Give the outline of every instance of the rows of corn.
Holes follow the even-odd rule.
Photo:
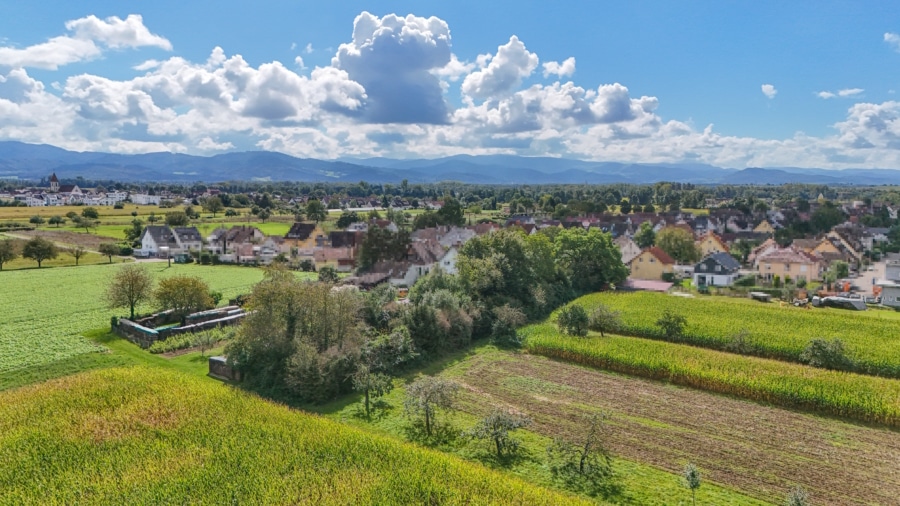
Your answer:
[[[803,365],[728,353],[689,346],[633,337],[616,336],[579,338],[561,335],[550,322],[526,327],[523,332],[529,352],[607,370],[654,379],[785,407],[796,408],[900,428],[900,380],[819,369]]]
[[[375,436],[326,419],[299,413],[214,382],[153,368],[134,367],[93,371],[0,394],[0,504],[538,504],[582,504],[579,499],[557,493],[456,458],[380,436]]]
[[[706,297],[688,298],[648,292],[627,293],[601,292],[582,297],[574,301],[589,311],[601,304],[619,312],[622,326],[619,333],[655,339],[668,339],[656,322],[667,310],[684,316],[687,320],[685,332],[674,341],[710,348],[726,350],[732,345],[734,336],[746,330],[748,337],[743,353],[795,362],[800,360],[800,355],[812,339],[842,339],[849,356],[854,361],[854,372],[896,378],[900,378],[900,319],[896,313],[885,311],[854,312],[838,309],[782,307],[778,304],[720,297]]]

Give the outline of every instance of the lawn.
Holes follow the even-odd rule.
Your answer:
[[[774,303],[760,303],[748,299],[710,296],[688,298],[648,292],[628,293],[602,292],[584,296],[573,302],[584,306],[589,313],[600,303],[620,313],[623,333],[656,339],[667,339],[656,322],[667,310],[684,316],[687,321],[683,334],[673,340],[694,345],[718,349],[728,349],[737,334],[746,331],[743,353],[792,361],[800,361],[799,356],[813,338],[831,339],[839,338],[843,343],[858,372],[900,378],[900,335],[897,331],[897,313],[889,311],[872,311],[858,312],[829,308],[796,308],[792,306],[782,307]]]
[[[10,504],[426,504],[579,504],[584,502],[450,456],[351,428],[322,418],[296,412],[213,381],[152,367],[141,366],[94,371],[0,393],[0,488],[3,502]]]
[[[124,314],[122,310],[108,310],[104,301],[104,293],[108,282],[120,265],[105,264],[61,269],[35,269],[0,272],[0,283],[4,288],[0,293],[0,305],[4,310],[0,315],[0,386],[11,375],[22,374],[23,370],[39,367],[73,367],[73,359],[84,354],[103,352],[104,348],[83,337],[82,332],[107,326],[111,316]],[[197,275],[208,282],[211,288],[222,292],[225,300],[238,294],[249,292],[252,285],[262,279],[263,272],[260,268],[225,266],[174,265],[167,267],[165,263],[147,263],[147,268],[158,278],[179,274]],[[148,311],[154,308],[148,305],[140,311]],[[95,358],[80,358],[89,361]]]
[[[545,449],[553,437],[573,438],[584,430],[584,417],[602,411],[610,416],[604,439],[615,455],[616,485],[607,499],[618,504],[662,505],[690,504],[690,495],[680,485],[677,474],[687,462],[695,462],[703,472],[704,480],[697,504],[747,504],[780,503],[789,489],[798,484],[811,492],[814,504],[891,503],[900,482],[891,462],[900,451],[900,436],[897,432],[847,423],[643,379],[614,374],[533,355],[482,346],[429,367],[425,372],[456,380],[462,385],[457,412],[438,419],[453,428],[448,438],[428,440],[413,432],[403,409],[404,385],[413,375],[398,380],[398,387],[384,399],[385,407],[366,420],[357,395],[317,409],[332,418],[376,432],[419,442],[514,474],[541,485],[556,486],[544,463]],[[523,440],[524,456],[502,463],[495,460],[486,444],[453,435],[466,430],[495,406],[530,415],[534,425],[515,434]],[[861,490],[857,483],[874,484]]]

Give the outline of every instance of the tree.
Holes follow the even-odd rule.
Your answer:
[[[95,220],[99,219],[99,213],[97,209],[89,206],[84,208],[81,212],[81,216],[88,219]]]
[[[41,225],[45,223],[45,221],[43,217],[39,215],[35,215],[30,217],[29,222],[32,224],[37,225]]]
[[[504,453],[508,456],[517,452],[520,442],[509,434],[519,428],[526,427],[531,424],[531,419],[524,415],[512,413],[498,408],[482,419],[469,432],[469,436],[476,439],[486,439],[493,443],[498,459],[503,459]]]
[[[363,393],[363,397],[366,417],[370,417],[370,405],[372,399],[376,399],[390,392],[393,388],[393,381],[391,377],[383,373],[375,372],[368,365],[360,364],[352,377],[354,391]]]
[[[623,198],[619,203],[619,209],[621,214],[628,214],[632,212],[632,206],[630,202],[626,199]]]
[[[656,236],[656,245],[668,254],[679,263],[686,264],[695,263],[700,260],[701,253],[694,241],[693,235],[689,232],[681,228],[667,227],[661,230]]]
[[[635,243],[642,249],[651,247],[655,244],[656,238],[656,233],[653,228],[653,226],[648,220],[640,224],[639,231],[635,234],[634,239]]]
[[[812,214],[809,221],[814,232],[820,233],[829,231],[835,226],[844,222],[845,218],[843,211],[830,201],[826,201],[817,209]]]
[[[401,260],[407,252],[410,240],[407,232],[401,230],[396,233],[392,232],[386,228],[372,225],[369,229],[364,238],[361,245],[358,263],[360,269],[364,271],[370,268],[380,261],[391,260]]]
[[[840,339],[836,338],[830,342],[824,339],[813,339],[801,353],[799,357],[800,361],[816,367],[834,370],[852,370],[854,367],[853,361],[847,356],[843,343]]]
[[[668,309],[666,309],[656,323],[662,330],[665,337],[670,340],[678,340],[683,334],[687,321],[685,317],[674,312]]]
[[[183,275],[178,275],[161,280],[154,292],[154,298],[161,309],[171,309],[174,315],[180,318],[183,325],[186,317],[191,313],[207,309],[213,306],[213,301],[209,294],[210,292],[208,285],[202,278]]]
[[[110,263],[112,263],[112,257],[119,255],[121,250],[118,244],[112,243],[103,243],[99,246],[98,250],[101,255],[108,257]]]
[[[557,317],[557,322],[560,332],[570,335],[582,337],[586,336],[588,332],[589,318],[585,310],[582,306],[575,304],[570,304],[559,310]]]
[[[354,210],[350,212],[343,212],[337,221],[336,226],[340,229],[345,229],[353,223],[360,221],[360,217],[358,215]]]
[[[143,223],[137,219],[133,219],[131,227],[124,229],[125,238],[131,246],[137,246],[140,240],[144,230]]]
[[[59,251],[56,245],[52,242],[41,237],[36,237],[26,242],[22,250],[22,257],[31,259],[37,262],[39,268],[41,268],[43,260],[54,259],[58,257]]]
[[[431,436],[436,423],[435,418],[438,410],[452,410],[459,387],[457,383],[453,381],[435,377],[424,377],[417,380],[407,387],[406,393],[405,408],[408,415],[413,416],[422,416],[427,436]]]
[[[603,304],[599,304],[591,313],[589,318],[588,329],[600,332],[602,338],[605,332],[613,332],[621,328],[621,324],[620,313],[611,309],[607,306]]]
[[[4,264],[12,261],[19,257],[19,252],[16,243],[13,239],[2,239],[0,242],[0,270],[2,270]]]
[[[589,417],[587,430],[582,439],[572,442],[557,437],[548,448],[548,458],[552,472],[558,477],[571,484],[578,484],[582,482],[590,487],[592,492],[603,485],[613,474],[611,454],[604,444],[603,437],[605,425],[608,415],[603,412]]]
[[[257,212],[257,216],[264,224],[271,216],[271,212],[269,208],[262,208]]]
[[[106,300],[110,308],[128,307],[130,311],[130,318],[135,319],[135,307],[145,301],[149,300],[153,291],[153,280],[148,270],[143,265],[135,264],[126,264],[117,271],[107,288],[106,295]]]
[[[147,219],[148,223],[153,224],[159,221],[159,217],[155,215],[155,212],[151,212]],[[134,220],[137,221],[139,220]]]
[[[337,283],[339,279],[338,274],[335,268],[330,266],[324,266],[319,270],[318,277],[318,281],[331,284]]]
[[[50,218],[49,217],[48,223],[52,225],[55,225],[58,229],[58,227],[66,222],[66,219],[60,216],[54,216]]]
[[[786,497],[784,502],[785,506],[807,506],[810,504],[808,494],[801,486],[796,486],[795,488],[791,489]]]
[[[310,199],[306,205],[305,213],[308,219],[316,222],[317,224],[327,218],[327,211],[324,205],[318,199]]]
[[[445,197],[441,208],[436,212],[440,224],[445,225],[452,225],[461,226],[465,225],[465,218],[463,209],[460,203],[457,199],[450,197]]]
[[[834,260],[830,265],[828,270],[833,276],[834,280],[843,279],[849,277],[849,263],[839,260]]]
[[[553,248],[557,263],[567,274],[573,289],[582,293],[597,291],[602,289],[609,284],[618,284],[624,281],[628,275],[628,270],[621,261],[621,254],[609,235],[595,228],[585,231],[579,227],[564,230],[557,235]]]
[[[682,473],[683,485],[691,491],[692,495],[692,504],[696,504],[696,490],[700,488],[701,484],[701,475],[699,469],[692,463],[688,463]]]
[[[213,347],[217,343],[216,337],[213,333],[207,330],[200,332],[195,335],[194,340],[192,344],[198,348],[201,352],[201,357],[205,357],[205,352]]]
[[[205,198],[202,203],[202,208],[206,211],[212,213],[213,217],[215,217],[216,213],[220,212],[224,209],[224,205],[221,199],[216,196]]]
[[[494,344],[519,346],[521,343],[516,329],[527,322],[527,317],[519,308],[513,307],[507,304],[492,309],[495,317],[491,330],[491,339]]]
[[[71,222],[78,228],[84,228],[86,233],[90,233],[90,229],[96,227],[100,223],[96,220],[79,216],[74,217]]]
[[[173,227],[186,227],[189,223],[189,216],[183,211],[173,211],[165,213],[165,221],[168,226]]]
[[[66,253],[73,257],[75,261],[75,265],[78,266],[80,259],[85,256],[87,252],[86,249],[81,246],[75,246],[66,249]]]

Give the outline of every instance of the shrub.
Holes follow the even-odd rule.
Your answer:
[[[813,339],[800,355],[800,360],[814,367],[836,370],[853,370],[853,361],[846,355],[843,342],[837,338],[831,341],[823,339]]]
[[[557,321],[560,332],[570,335],[583,337],[588,334],[589,318],[584,308],[578,305],[571,304],[561,309],[558,314]]]
[[[599,332],[603,337],[605,332],[614,332],[621,327],[620,312],[611,310],[607,305],[599,304],[590,315],[588,329]]]
[[[672,340],[676,340],[682,337],[687,322],[685,317],[672,311],[667,309],[663,313],[656,323],[662,330],[666,338]]]
[[[127,245],[122,245],[119,250],[119,255],[122,256],[129,256],[133,255],[134,251],[132,247]]]
[[[743,276],[734,281],[733,286],[746,287],[753,287],[756,283],[756,279],[755,275],[749,275],[747,276]]]

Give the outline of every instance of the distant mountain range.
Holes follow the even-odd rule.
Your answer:
[[[501,155],[461,155],[432,159],[403,160],[383,158],[324,160],[293,157],[282,153],[262,151],[228,153],[207,157],[163,152],[131,155],[91,152],[72,152],[53,146],[6,141],[0,143],[0,178],[38,180],[54,172],[62,179],[81,177],[89,180],[150,181],[164,182],[275,181],[398,183],[406,178],[410,183],[428,183],[451,180],[479,184],[610,183],[650,183],[665,181],[701,184],[765,184],[810,183],[834,185],[869,185],[900,184],[900,169],[848,169],[842,170],[808,169],[786,167],[730,169],[701,164],[640,164],[586,161],[560,158]]]

